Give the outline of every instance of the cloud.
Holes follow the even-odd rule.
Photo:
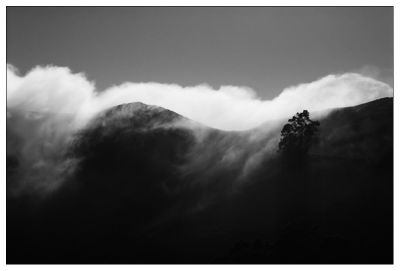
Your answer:
[[[17,184],[18,188],[32,186],[36,189],[56,189],[66,178],[78,161],[65,160],[63,156],[73,135],[101,111],[123,103],[138,102],[164,107],[193,120],[214,128],[225,130],[244,130],[256,127],[265,122],[286,119],[300,110],[321,111],[332,108],[350,106],[393,95],[393,89],[387,84],[372,78],[356,73],[329,75],[310,83],[304,83],[284,89],[279,96],[271,100],[263,100],[258,97],[255,91],[247,87],[235,86],[221,86],[218,90],[206,85],[183,87],[177,84],[147,83],[135,83],[129,82],[109,88],[103,91],[96,90],[95,83],[89,81],[83,73],[73,73],[68,67],[40,66],[34,68],[25,75],[21,75],[16,67],[7,64],[7,133],[14,136],[7,138],[7,157],[17,157],[22,174],[14,177],[24,185]],[[237,142],[228,142],[223,137],[219,143],[222,154],[222,164],[227,166],[235,164],[238,169],[243,167],[242,175],[248,175],[259,163],[274,143],[277,135],[268,135],[271,139],[267,149],[264,141],[267,136],[276,126],[270,125],[265,129],[254,131],[246,142],[239,146]],[[200,162],[207,165],[208,155],[204,151],[207,147],[200,138],[198,149],[203,151],[204,159],[200,159],[199,152],[195,154],[195,158],[184,170],[189,171],[201,168]],[[199,137],[205,139],[197,125],[192,127],[190,121],[175,124],[188,127]],[[214,168],[217,173],[219,168]]]
[[[365,65],[360,68],[353,71],[367,77],[369,77],[385,83],[393,87],[393,83],[394,78],[393,69],[389,68],[379,68],[373,65]]]
[[[355,73],[349,73],[334,75],[329,75],[310,83],[304,83],[284,89],[279,96],[271,100],[263,100],[257,97],[256,92],[248,87],[232,86],[221,86],[218,90],[206,85],[183,87],[177,84],[147,83],[135,83],[129,82],[109,88],[101,92],[95,89],[94,83],[87,80],[83,73],[73,73],[69,68],[52,66],[36,67],[23,76],[19,75],[10,63],[7,67],[7,108],[20,108],[26,110],[50,112],[54,114],[73,114],[75,120],[82,125],[92,117],[101,111],[119,104],[139,101],[145,103],[164,107],[194,120],[215,128],[226,130],[244,130],[256,127],[264,122],[288,117],[298,111],[304,109],[311,111],[318,111],[331,108],[357,105],[376,99],[393,95],[393,89],[387,84],[363,75]]]

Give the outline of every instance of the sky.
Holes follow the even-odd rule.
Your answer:
[[[303,83],[312,82],[330,74],[356,72],[368,75],[393,86],[393,8],[387,7],[105,7],[7,7],[7,61],[24,74],[37,65],[52,65],[69,68],[73,72],[84,72],[89,80],[94,81],[98,92],[125,82],[156,82],[166,84],[177,84],[183,87],[207,84],[216,89],[224,85],[245,86],[253,89],[258,97],[271,100],[288,87]]]

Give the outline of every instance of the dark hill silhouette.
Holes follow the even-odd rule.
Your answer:
[[[393,257],[393,98],[385,98],[354,107],[336,109],[327,117],[321,120],[319,145],[313,145],[304,167],[292,168],[276,153],[281,125],[275,125],[266,132],[265,126],[242,132],[226,132],[204,126],[163,108],[136,103],[117,106],[102,113],[92,120],[86,128],[78,133],[65,156],[80,160],[74,174],[60,188],[43,200],[31,195],[7,198],[7,263],[392,263]],[[10,168],[7,172],[7,179],[18,170],[18,158],[10,159]],[[13,138],[11,132],[7,137],[7,142]]]

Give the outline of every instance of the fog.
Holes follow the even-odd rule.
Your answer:
[[[264,158],[266,153],[274,149],[278,134],[268,134],[278,128],[264,123],[288,118],[297,112],[306,109],[315,113],[313,117],[320,118],[327,114],[329,109],[356,105],[384,97],[393,96],[393,90],[388,84],[357,73],[331,74],[312,82],[300,84],[286,88],[274,99],[264,100],[257,96],[257,91],[243,86],[221,86],[217,90],[207,85],[189,86],[185,87],[177,84],[165,84],[154,82],[128,82],[102,90],[96,89],[95,83],[88,80],[84,73],[75,73],[66,67],[48,66],[37,66],[25,74],[20,74],[17,68],[8,63],[7,68],[7,133],[13,134],[13,139],[7,139],[7,155],[17,157],[19,172],[15,177],[15,191],[32,187],[36,190],[55,190],[73,170],[74,166],[78,161],[63,159],[69,144],[75,133],[86,127],[87,123],[101,112],[119,104],[137,102],[164,107],[194,121],[216,129],[231,131],[243,131],[257,127],[263,124],[262,128],[248,134],[244,143],[239,144],[230,139],[221,138],[221,144],[215,143],[221,154],[222,159],[218,167],[214,164],[214,171],[218,171],[220,166],[234,165],[240,168],[237,178],[242,179],[250,173]],[[199,141],[198,150],[203,150],[201,157],[197,155],[184,169],[187,174],[201,171],[205,164],[212,162],[205,151],[212,151],[204,145],[202,131],[192,121],[176,123],[195,132]]]
[[[256,127],[262,123],[271,120],[286,118],[300,110],[319,111],[326,109],[339,107],[352,106],[393,95],[393,89],[387,84],[357,73],[331,74],[310,83],[303,83],[285,88],[278,96],[271,100],[264,100],[258,97],[256,91],[248,87],[236,86],[221,86],[218,90],[206,85],[184,87],[177,84],[165,84],[153,82],[141,83],[127,82],[101,91],[95,88],[95,83],[88,80],[83,73],[73,73],[69,68],[52,66],[38,66],[34,68],[25,75],[20,75],[15,67],[9,64],[7,68],[7,108],[13,108],[57,114],[72,114],[78,125],[84,125],[88,120],[99,112],[116,105],[124,103],[139,102],[160,106],[211,127],[224,130],[244,130]],[[265,90],[259,91],[268,91],[267,85]]]

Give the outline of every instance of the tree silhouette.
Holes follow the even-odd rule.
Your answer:
[[[290,119],[289,119],[287,124],[285,124],[281,132],[281,138],[279,144],[279,152],[283,153],[288,154],[293,158],[307,155],[308,152],[311,145],[316,139],[316,133],[320,124],[318,121],[314,121],[310,120],[308,111],[304,110],[302,113],[298,113]]]

